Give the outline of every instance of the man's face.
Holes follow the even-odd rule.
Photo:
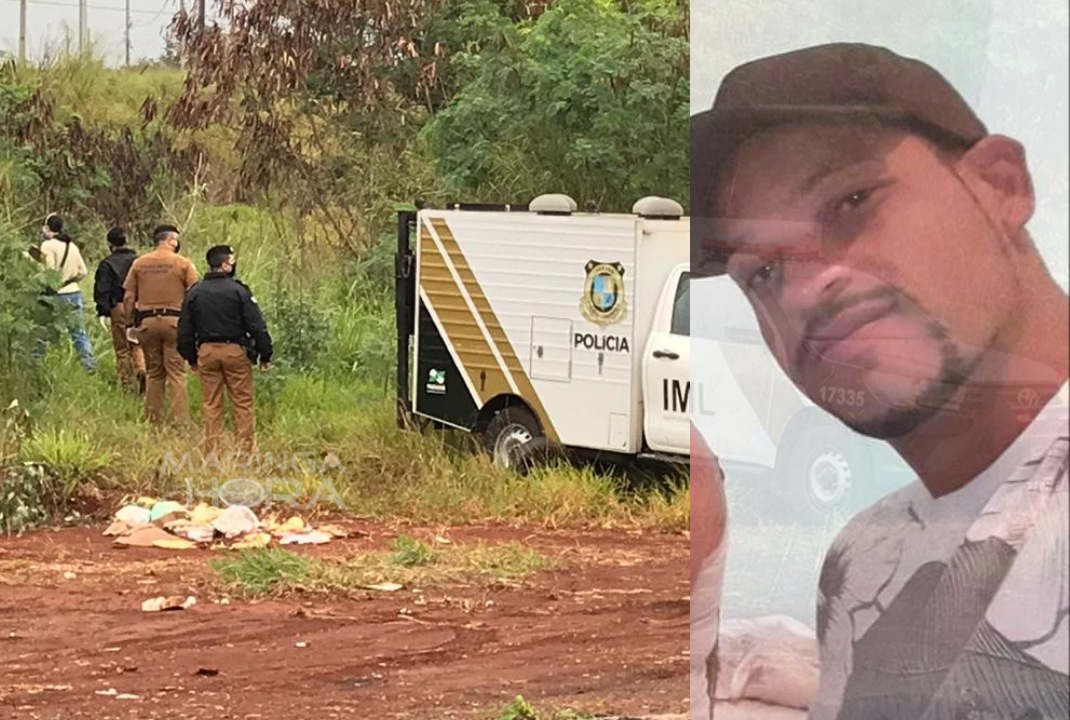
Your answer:
[[[774,129],[756,137],[738,151],[722,172],[714,198],[714,215],[723,222],[728,242],[740,248],[730,258],[727,270],[753,305],[766,341],[781,366],[807,396],[861,433],[887,439],[909,433],[951,397],[1002,331],[1016,295],[1015,274],[998,192],[990,192],[975,163],[943,158],[923,139],[884,128],[827,124]]]

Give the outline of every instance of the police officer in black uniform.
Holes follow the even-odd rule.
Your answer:
[[[122,227],[112,227],[107,234],[107,242],[110,252],[99,264],[96,271],[93,291],[97,314],[104,329],[110,333],[116,360],[117,370],[122,384],[129,388],[137,388],[142,395],[145,391],[146,371],[145,357],[140,345],[132,342],[127,333],[127,325],[124,307],[124,283],[137,254],[133,248],[127,247],[127,238]]]
[[[200,377],[202,396],[202,419],[204,431],[204,450],[207,458],[218,452],[223,426],[223,390],[229,394],[234,414],[235,433],[243,450],[251,454],[256,453],[253,366],[258,361],[262,370],[269,371],[273,353],[272,341],[264,319],[250,289],[235,278],[236,262],[233,250],[228,246],[214,246],[206,254],[210,272],[187,293],[181,311],[178,330],[178,351]]]

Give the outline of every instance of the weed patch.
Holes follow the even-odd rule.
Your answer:
[[[279,548],[243,551],[235,557],[224,557],[210,562],[223,588],[238,597],[280,596],[298,592],[335,592],[358,591],[383,583],[398,583],[405,587],[481,583],[518,579],[555,565],[553,559],[515,543],[488,545],[480,543],[452,545],[433,551],[422,542],[403,536],[395,541],[392,549],[359,554],[344,560],[327,560],[304,556]]]

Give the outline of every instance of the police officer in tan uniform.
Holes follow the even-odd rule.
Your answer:
[[[155,250],[139,257],[132,263],[124,284],[124,309],[128,324],[132,326],[144,353],[147,377],[146,398],[146,414],[151,422],[159,423],[162,418],[166,384],[170,394],[171,419],[177,424],[188,424],[189,416],[185,364],[177,349],[179,317],[187,290],[197,282],[198,274],[192,262],[179,254],[180,244],[178,229],[171,225],[161,225],[154,230]]]
[[[215,246],[206,253],[210,272],[187,294],[179,323],[179,352],[199,376],[203,396],[202,411],[205,457],[218,452],[223,426],[223,403],[224,389],[229,393],[234,414],[235,433],[243,450],[251,455],[256,454],[253,365],[259,361],[262,370],[269,370],[273,353],[272,340],[260,310],[249,288],[235,278],[236,260],[232,249],[227,246]]]

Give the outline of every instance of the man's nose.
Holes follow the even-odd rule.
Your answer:
[[[836,300],[851,283],[851,270],[842,262],[818,257],[789,259],[784,261],[780,297],[780,303],[783,308],[794,315],[806,313]]]

